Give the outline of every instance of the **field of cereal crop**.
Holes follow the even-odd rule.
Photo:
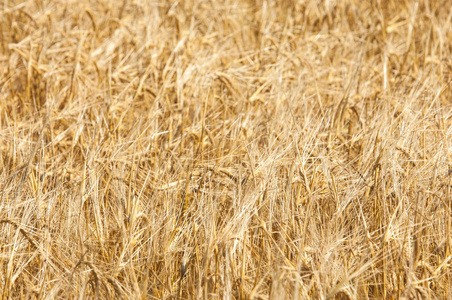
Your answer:
[[[335,0],[183,0],[179,1],[129,0],[118,1],[98,0],[2,0],[0,10],[0,299],[422,299],[452,299],[452,6],[449,0]]]

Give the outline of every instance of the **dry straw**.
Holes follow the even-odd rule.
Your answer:
[[[0,299],[402,299],[451,299],[452,92],[450,87],[452,67],[452,11],[449,0],[295,1],[258,0],[180,1],[47,1],[6,1],[0,3]]]

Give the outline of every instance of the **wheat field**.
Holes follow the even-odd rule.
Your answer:
[[[309,0],[200,0],[172,1],[2,0],[0,10],[0,299],[452,299],[452,192],[452,2],[430,0]]]

